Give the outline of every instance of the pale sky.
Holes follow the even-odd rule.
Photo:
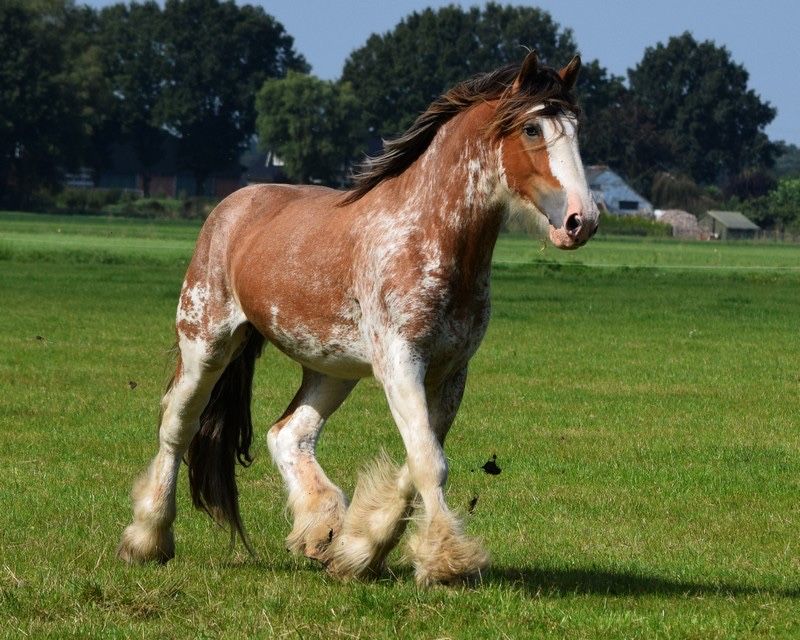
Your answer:
[[[537,2],[511,2],[523,6],[536,6],[549,12],[561,26],[571,28],[584,60],[596,59],[611,72],[623,76],[641,60],[645,48],[689,30],[698,41],[709,39],[729,50],[734,61],[745,66],[750,74],[750,87],[779,110],[767,132],[770,137],[800,145],[800,0],[664,0],[657,2],[645,0],[541,0]],[[250,0],[249,4],[260,5],[278,20],[295,40],[295,49],[303,54],[312,67],[312,73],[324,79],[338,79],[348,54],[365,43],[370,34],[390,31],[405,16],[415,10],[452,4],[469,7],[483,2],[449,2],[445,0]],[[114,0],[77,0],[97,7],[115,4]]]

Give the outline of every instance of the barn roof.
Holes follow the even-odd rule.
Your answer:
[[[708,210],[707,215],[711,217],[727,228],[733,230],[760,230],[760,227],[744,216],[741,212],[735,211],[724,211]]]

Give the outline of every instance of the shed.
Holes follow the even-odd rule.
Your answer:
[[[586,178],[593,196],[599,207],[606,209],[609,213],[617,215],[638,215],[653,216],[653,205],[627,184],[621,176],[612,170],[606,165],[590,165],[585,168]]]
[[[761,230],[759,226],[754,223],[738,211],[724,211],[708,210],[701,220],[700,225],[710,233],[712,238],[726,239],[739,238],[753,238]]]
[[[658,208],[655,212],[655,216],[658,221],[672,226],[672,233],[673,237],[688,239],[701,239],[704,234],[699,225],[697,218],[692,214],[683,210],[675,209],[660,210]],[[705,232],[706,240],[708,232]]]

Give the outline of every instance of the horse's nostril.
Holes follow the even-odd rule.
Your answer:
[[[565,229],[567,233],[570,237],[576,237],[579,233],[582,227],[582,218],[580,214],[574,213],[568,216],[565,222]]]

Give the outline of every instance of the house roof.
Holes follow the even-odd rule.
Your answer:
[[[750,230],[759,231],[760,227],[744,216],[741,212],[735,211],[723,211],[709,210],[706,214],[727,228],[733,230]]]
[[[596,203],[601,204],[614,213],[625,214],[634,214],[642,212],[652,212],[652,204],[636,191],[617,173],[607,165],[601,164],[597,165],[586,165],[584,169],[588,185],[594,196]]]

